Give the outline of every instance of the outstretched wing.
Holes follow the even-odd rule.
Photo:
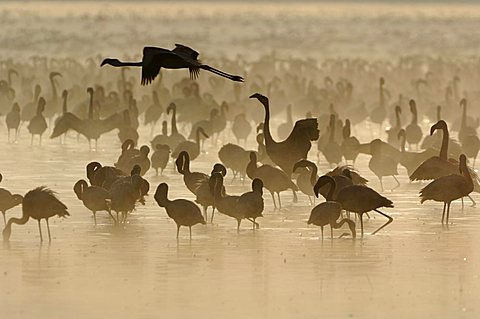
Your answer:
[[[141,84],[144,85],[150,84],[157,76],[159,74],[161,67],[162,58],[168,55],[172,55],[172,51],[164,49],[155,47],[144,47],[143,51],[142,66],[142,77]]]
[[[191,48],[183,45],[181,44],[175,44],[175,48],[172,51],[182,56],[187,57],[193,60],[197,60],[199,55],[199,53]]]

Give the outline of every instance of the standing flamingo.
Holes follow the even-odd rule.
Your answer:
[[[46,219],[49,241],[51,241],[51,236],[49,226],[49,218],[56,216],[63,217],[70,216],[65,205],[58,199],[53,191],[43,186],[42,186],[28,192],[24,197],[22,205],[22,211],[23,213],[21,218],[17,218],[13,217],[9,219],[2,233],[3,235],[4,241],[8,241],[11,235],[11,228],[12,224],[24,225],[28,221],[30,217],[37,220],[40,234],[40,239],[43,243],[43,238],[40,223],[41,219]]]

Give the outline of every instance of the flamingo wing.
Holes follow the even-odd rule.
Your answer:
[[[142,77],[141,84],[145,85],[149,84],[156,78],[160,71],[162,62],[166,57],[171,56],[176,54],[168,50],[160,48],[152,47],[144,47],[143,51],[142,66]]]
[[[198,60],[199,53],[191,48],[181,44],[175,44],[175,48],[172,51],[183,57],[185,56],[193,60]]]

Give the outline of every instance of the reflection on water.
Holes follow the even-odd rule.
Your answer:
[[[65,146],[56,141],[47,141],[43,147],[29,147],[29,137],[22,131],[19,144],[3,144],[2,168],[5,179],[3,186],[22,193],[36,185],[45,184],[56,190],[69,208],[71,218],[51,220],[52,244],[39,244],[37,224],[31,221],[24,226],[14,225],[11,241],[0,249],[1,280],[0,308],[12,318],[90,317],[101,318],[116,316],[120,318],[165,316],[206,318],[232,316],[240,318],[251,317],[302,318],[335,317],[396,317],[432,315],[443,317],[477,317],[479,311],[476,304],[480,290],[478,272],[480,261],[476,243],[480,240],[477,230],[480,220],[477,210],[466,205],[462,212],[460,202],[454,204],[449,229],[441,226],[441,204],[430,203],[420,206],[417,196],[419,184],[409,184],[403,171],[400,190],[384,194],[393,200],[396,207],[387,211],[396,219],[379,235],[354,240],[347,238],[319,241],[320,229],[305,225],[310,209],[307,198],[301,194],[299,203],[293,205],[291,193],[284,194],[286,206],[281,212],[274,211],[271,199],[266,195],[266,212],[259,231],[252,231],[247,222],[237,235],[235,221],[217,214],[214,225],[194,227],[192,241],[188,241],[188,229],[182,229],[180,241],[175,240],[175,225],[149,196],[146,206],[138,206],[125,227],[113,227],[107,214],[98,214],[98,226],[94,228],[92,216],[75,197],[72,188],[75,181],[84,176],[84,165],[94,159],[110,165],[118,155],[119,144],[115,132],[101,138],[99,152],[87,151],[88,143],[82,140],[76,145],[76,134],[70,134]],[[192,197],[170,165],[164,177],[155,177],[153,170],[147,174],[153,190],[163,180],[172,185],[170,197]],[[207,152],[191,165],[193,169],[208,172],[216,158],[215,149],[207,142]],[[362,156],[357,167],[371,180],[370,185],[378,189],[378,182],[367,169],[368,157]],[[367,233],[375,229],[384,222],[381,216],[373,215],[365,224]],[[226,186],[230,193],[239,193],[249,190],[238,181]],[[148,129],[143,129],[141,142],[148,143]],[[9,212],[8,216],[21,215],[18,207]],[[334,231],[337,237],[348,229]],[[321,171],[329,169],[323,163]]]
[[[52,244],[40,244],[36,222],[31,220],[24,226],[13,225],[11,242],[0,247],[0,318],[226,318],[336,318],[356,317],[371,318],[478,318],[480,289],[479,210],[455,202],[452,207],[450,227],[441,226],[442,203],[419,204],[418,194],[421,184],[409,183],[404,169],[400,168],[402,185],[395,193],[384,192],[395,204],[395,208],[386,210],[395,220],[379,234],[362,239],[340,238],[319,240],[320,228],[306,226],[310,208],[306,197],[299,194],[299,203],[292,204],[292,193],[281,194],[285,209],[274,211],[270,195],[265,195],[266,209],[258,231],[252,231],[248,222],[244,222],[238,235],[235,221],[216,213],[214,225],[193,227],[193,241],[188,241],[188,228],[182,229],[179,241],[175,239],[176,225],[153,200],[153,190],[164,180],[171,186],[169,198],[192,197],[170,164],[163,177],[155,177],[152,169],[147,175],[152,190],[145,206],[138,206],[124,227],[114,227],[106,213],[98,213],[98,226],[94,227],[92,216],[75,196],[72,187],[77,180],[85,177],[85,165],[93,159],[110,166],[117,158],[120,146],[115,132],[101,137],[98,152],[88,151],[88,142],[70,133],[64,146],[57,140],[44,141],[44,145],[30,147],[30,137],[23,126],[18,144],[6,144],[6,128],[2,123],[1,132],[0,170],[4,177],[1,186],[22,194],[36,186],[46,185],[57,191],[72,215],[66,219],[51,219]],[[308,4],[304,6],[230,3],[212,6],[196,3],[154,3],[118,4],[86,2],[70,4],[9,2],[1,4],[0,34],[2,41],[1,54],[6,56],[40,54],[72,55],[83,58],[99,53],[120,56],[123,52],[136,53],[145,43],[167,47],[176,42],[185,42],[201,52],[254,55],[276,50],[286,55],[343,56],[376,56],[440,52],[446,56],[464,56],[478,53],[480,7],[473,5],[452,6],[356,5]],[[206,142],[207,152],[192,163],[192,170],[210,172],[212,164],[217,161],[216,149]],[[370,181],[372,187],[379,190],[379,183],[368,169],[368,157],[362,156],[357,160],[358,168]],[[373,213],[365,225],[367,235],[385,222],[382,216]],[[249,186],[226,179],[228,192],[235,194],[247,191]],[[149,144],[149,128],[142,128],[140,144]],[[6,216],[20,216],[22,207],[15,207]],[[309,155],[316,160],[315,145]],[[337,238],[347,228],[334,231]],[[370,132],[364,128],[356,128],[355,132]],[[320,172],[329,168],[322,161]],[[371,136],[366,133],[361,138],[365,142]],[[252,138],[248,147],[256,148]]]

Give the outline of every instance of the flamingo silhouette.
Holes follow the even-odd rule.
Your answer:
[[[233,81],[242,82],[244,81],[243,77],[226,73],[210,66],[202,63],[198,59],[199,53],[189,47],[179,44],[175,44],[175,48],[172,50],[154,47],[144,47],[142,61],[138,62],[122,62],[117,59],[107,58],[102,61],[101,66],[108,64],[115,67],[122,67],[127,66],[142,67],[142,77],[141,84],[146,85],[150,84],[155,79],[159,73],[161,68],[170,69],[179,69],[188,68],[190,73],[190,78],[194,79],[198,78],[199,70],[203,69],[229,79]]]

